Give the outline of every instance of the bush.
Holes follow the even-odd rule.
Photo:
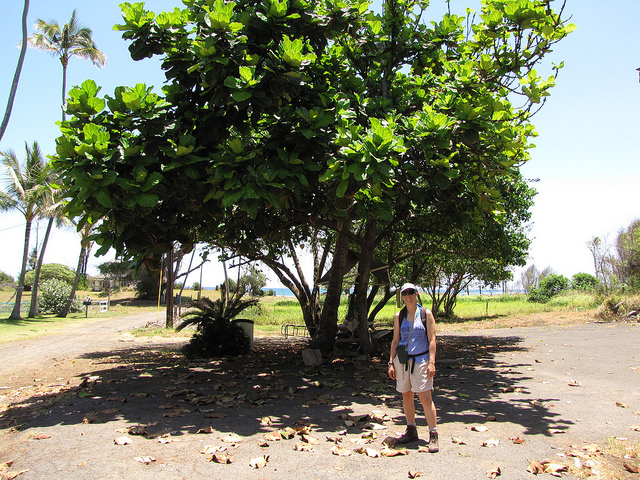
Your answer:
[[[242,300],[242,295],[235,295],[228,303],[224,297],[214,301],[206,297],[191,304],[198,310],[193,313],[189,314],[185,320],[176,330],[181,330],[190,325],[196,325],[196,332],[189,342],[183,348],[183,352],[187,358],[206,358],[224,356],[235,356],[247,354],[250,350],[250,340],[245,333],[242,327],[231,321],[242,311],[258,303],[257,299]]]
[[[14,278],[7,274],[3,271],[0,270],[0,285],[13,285],[15,281]]]
[[[599,308],[595,317],[606,320],[615,320],[625,318],[632,316],[640,316],[640,295],[636,295],[631,297],[623,297],[612,295],[605,299]]]
[[[569,280],[564,276],[556,274],[549,274],[540,281],[540,288],[532,288],[529,297],[529,301],[544,303],[546,302],[559,293],[568,289],[569,287]]]
[[[45,281],[52,279],[60,280],[72,286],[75,279],[75,272],[65,265],[53,263],[49,264],[43,264],[40,273],[39,281],[41,285]],[[35,271],[31,270],[25,274],[25,285],[33,286]]]
[[[52,278],[41,283],[38,304],[40,312],[44,314],[59,314],[65,307],[72,290],[72,286],[62,280]],[[76,312],[82,310],[82,302],[75,297],[70,310]]]
[[[153,279],[146,275],[142,276],[135,282],[134,289],[136,293],[136,297],[142,300],[153,300],[157,299],[158,291],[158,281]]]
[[[598,285],[598,279],[594,276],[590,274],[584,273],[577,273],[572,277],[571,287],[576,290],[591,291],[596,289]]]

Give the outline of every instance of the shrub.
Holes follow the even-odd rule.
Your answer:
[[[59,314],[65,307],[72,290],[72,286],[62,280],[52,278],[41,283],[40,288],[40,293],[38,301],[39,310],[45,314]],[[75,297],[70,310],[76,312],[82,310],[82,302]]]
[[[529,297],[529,301],[544,303],[559,293],[569,288],[569,280],[564,276],[556,274],[549,274],[540,281],[540,288],[532,288]]]
[[[0,270],[0,285],[11,285],[15,282],[14,278],[7,274],[3,271]]]
[[[258,303],[258,299],[243,300],[241,294],[236,294],[227,302],[224,296],[214,301],[206,297],[192,303],[197,310],[196,312],[189,314],[185,320],[176,330],[181,330],[190,325],[196,325],[196,332],[188,343],[183,348],[183,352],[187,358],[207,358],[219,356],[234,356],[247,354],[250,350],[250,340],[245,333],[242,327],[230,321],[244,310]]]
[[[158,281],[153,279],[146,275],[139,278],[135,283],[134,289],[136,293],[136,297],[142,300],[153,300],[157,298],[158,292]]]
[[[70,285],[72,285],[75,279],[75,272],[65,265],[53,263],[49,264],[43,264],[40,272],[39,283],[52,279],[55,279],[63,281]],[[25,274],[25,285],[33,286],[35,271],[31,270]]]
[[[608,320],[614,320],[623,318],[627,318],[631,316],[640,316],[640,295],[636,295],[631,297],[621,297],[613,295],[606,298],[600,306],[596,315],[597,318]]]
[[[572,277],[571,287],[576,290],[580,290],[587,291],[595,290],[598,285],[598,279],[594,276],[590,274],[584,273],[577,273]]]

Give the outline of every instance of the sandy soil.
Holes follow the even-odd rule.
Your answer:
[[[620,470],[623,462],[602,453],[607,439],[617,437],[622,442],[640,442],[640,374],[640,327],[636,324],[601,324],[584,314],[546,314],[515,320],[512,328],[458,330],[440,328],[435,400],[438,407],[441,451],[437,454],[422,453],[425,441],[408,445],[400,456],[381,456],[384,438],[404,430],[400,399],[386,375],[386,358],[363,359],[344,350],[318,368],[305,367],[302,361],[303,338],[257,337],[251,356],[189,363],[178,351],[184,340],[133,337],[130,330],[156,320],[156,314],[96,321],[71,327],[61,334],[0,345],[0,463],[12,461],[12,466],[0,467],[0,478],[38,479],[51,478],[106,479],[199,479],[203,478],[284,479],[407,478],[421,471],[424,478],[481,478],[500,467],[500,479],[527,479],[531,460],[566,467],[570,478],[601,470],[611,463]],[[421,438],[428,437],[424,418],[418,418]]]

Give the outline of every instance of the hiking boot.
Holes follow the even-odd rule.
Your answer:
[[[419,440],[417,429],[416,425],[408,425],[406,430],[404,434],[396,438],[394,444],[404,444],[415,441]]]
[[[430,431],[429,436],[429,442],[428,449],[429,453],[437,453],[439,450],[438,432]]]

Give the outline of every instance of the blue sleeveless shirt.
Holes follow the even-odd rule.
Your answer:
[[[415,362],[420,363],[429,361],[429,344],[428,337],[425,325],[421,319],[420,312],[424,307],[417,305],[414,321],[413,331],[411,331],[411,321],[407,318],[400,319],[401,323],[400,328],[400,332],[401,336],[400,341],[400,345],[407,345],[407,340],[411,332],[411,337],[407,349],[408,355],[425,354],[415,357]]]

